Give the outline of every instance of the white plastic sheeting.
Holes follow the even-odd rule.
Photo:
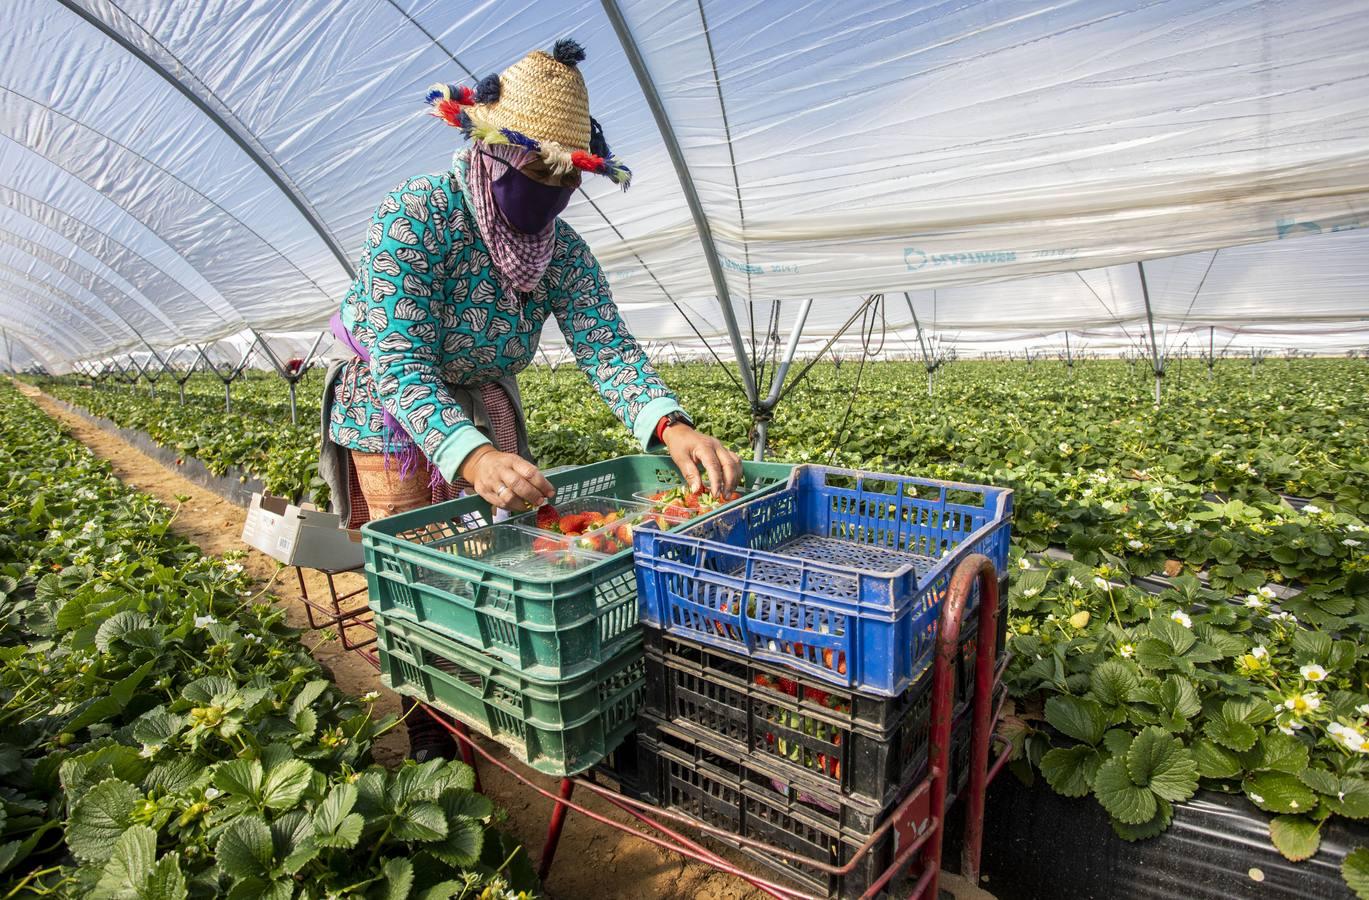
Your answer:
[[[591,104],[615,151],[637,174],[628,194],[592,177],[566,214],[598,254],[631,327],[641,338],[693,342],[725,333],[703,241],[681,183],[692,182],[745,340],[763,342],[774,300],[784,335],[802,298],[817,297],[804,346],[838,329],[866,293],[886,292],[890,322],[910,323],[902,292],[910,292],[923,325],[941,334],[1022,339],[1073,329],[1137,336],[1145,314],[1132,261],[1145,259],[1158,331],[1221,326],[1289,336],[1310,328],[1329,345],[1360,346],[1369,315],[1369,229],[1369,145],[1369,20],[1360,4],[1321,0],[908,2],[897,0],[814,3],[628,0],[583,3],[429,0],[7,0],[0,10],[0,322],[52,364],[152,345],[161,348],[257,330],[277,332],[319,327],[337,307],[367,220],[380,195],[408,175],[445,168],[461,136],[422,113],[420,95],[433,80],[470,82],[568,34],[584,43]],[[622,42],[636,46],[685,166],[677,172]],[[616,34],[605,8],[621,9],[626,35]]]

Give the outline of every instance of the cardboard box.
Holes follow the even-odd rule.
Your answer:
[[[287,499],[254,493],[241,539],[250,546],[285,564],[325,570],[345,570],[361,567],[364,562],[360,531],[339,528],[339,517],[335,514],[292,504]]]

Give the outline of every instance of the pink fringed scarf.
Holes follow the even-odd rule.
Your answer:
[[[538,157],[531,150],[515,145],[482,145],[467,151],[464,184],[475,212],[476,224],[492,258],[497,276],[506,290],[525,292],[533,290],[541,279],[551,260],[554,248],[555,222],[538,234],[524,234],[511,226],[500,211],[494,199],[491,187],[493,180],[504,173],[506,167],[491,156],[517,168]],[[458,161],[458,175],[462,167]]]

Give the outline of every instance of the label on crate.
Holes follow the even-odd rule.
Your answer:
[[[914,842],[926,832],[930,824],[930,791],[925,791],[917,798],[896,812],[893,827],[895,835],[895,856],[903,848]]]

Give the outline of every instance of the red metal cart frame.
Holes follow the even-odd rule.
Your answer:
[[[546,790],[480,746],[467,727],[425,706],[424,710],[456,738],[464,761],[476,771],[476,791],[480,790],[477,762],[482,758],[554,803],[539,863],[539,877],[544,883],[550,871],[569,810],[744,880],[766,894],[784,900],[821,900],[803,892],[744,870],[658,820],[663,819],[733,844],[745,845],[829,875],[847,875],[890,829],[896,830],[898,853],[892,864],[867,889],[863,897],[876,897],[919,855],[923,869],[908,897],[935,900],[938,894],[949,786],[956,663],[964,611],[976,580],[979,588],[978,633],[991,641],[997,633],[999,608],[999,580],[991,559],[974,553],[955,569],[940,616],[933,669],[929,766],[924,778],[845,865],[839,867],[808,859],[794,852],[753,840],[626,796],[594,781],[593,775],[562,778],[556,793]],[[996,701],[1008,657],[980,651],[976,656],[968,783],[963,794],[965,818],[961,873],[973,883],[978,883],[986,789],[1010,758],[1006,748],[990,767],[988,754],[1003,700]],[[571,799],[576,788],[593,793],[656,833],[644,832],[596,813]],[[350,647],[379,668],[372,640]],[[353,620],[352,625],[374,628],[371,622]]]

